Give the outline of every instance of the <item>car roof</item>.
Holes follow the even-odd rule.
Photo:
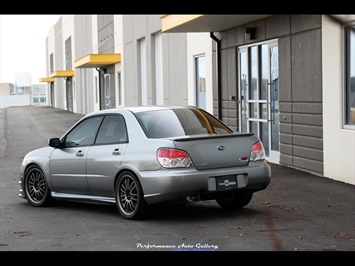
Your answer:
[[[111,113],[118,113],[125,110],[129,111],[133,113],[138,113],[142,112],[159,110],[178,109],[188,108],[187,109],[193,108],[197,108],[198,107],[191,106],[187,106],[167,105],[148,105],[146,106],[137,106],[123,107],[110,109],[106,109],[92,112],[87,114],[86,117],[95,115]]]
[[[129,110],[134,113],[144,112],[149,111],[161,110],[172,109],[192,108],[192,106],[176,106],[170,105],[172,106],[166,105],[152,105],[150,106],[141,106],[129,107],[125,107],[125,109]]]

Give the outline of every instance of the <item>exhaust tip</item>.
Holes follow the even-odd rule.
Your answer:
[[[200,200],[199,196],[187,196],[186,199],[189,203],[191,203],[195,202],[200,201]]]

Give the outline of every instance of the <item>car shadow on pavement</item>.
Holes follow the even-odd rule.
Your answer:
[[[203,220],[207,221],[212,220],[228,218],[237,218],[242,216],[244,218],[249,216],[250,217],[260,214],[259,211],[254,209],[245,207],[241,209],[235,210],[228,210],[224,209],[218,205],[215,201],[211,200],[211,201],[196,202],[187,204],[182,206],[179,206],[171,204],[163,204],[151,206],[150,212],[145,220],[156,221],[173,220],[177,222],[186,221],[199,221]]]
[[[233,218],[244,217],[243,218],[253,217],[257,215],[262,215],[262,211],[259,209],[245,207],[237,210],[228,210],[221,208],[218,204],[211,200],[211,201],[196,202],[187,204],[182,206],[167,203],[165,204],[154,205],[150,206],[150,210],[147,216],[140,221],[160,221],[173,220],[178,222],[185,221],[192,221],[211,220],[227,218]],[[96,215],[107,215],[110,219],[116,217],[124,219],[120,215],[115,205],[108,204],[84,203],[75,201],[59,200],[55,204],[55,205],[45,209],[50,210],[60,216],[67,215],[69,211],[70,213],[77,212],[79,216],[86,212],[89,215],[95,214]]]

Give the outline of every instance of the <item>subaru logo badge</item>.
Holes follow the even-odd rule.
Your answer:
[[[217,148],[219,151],[223,151],[225,148],[225,147],[221,145],[222,146],[218,146]]]

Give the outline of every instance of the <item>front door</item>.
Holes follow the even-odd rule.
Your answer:
[[[260,43],[238,48],[239,82],[239,96],[238,100],[239,104],[239,132],[254,132],[262,140],[268,161],[276,163],[279,163],[280,154],[279,145],[279,97],[278,74],[278,45],[277,41],[269,41],[271,42]]]

